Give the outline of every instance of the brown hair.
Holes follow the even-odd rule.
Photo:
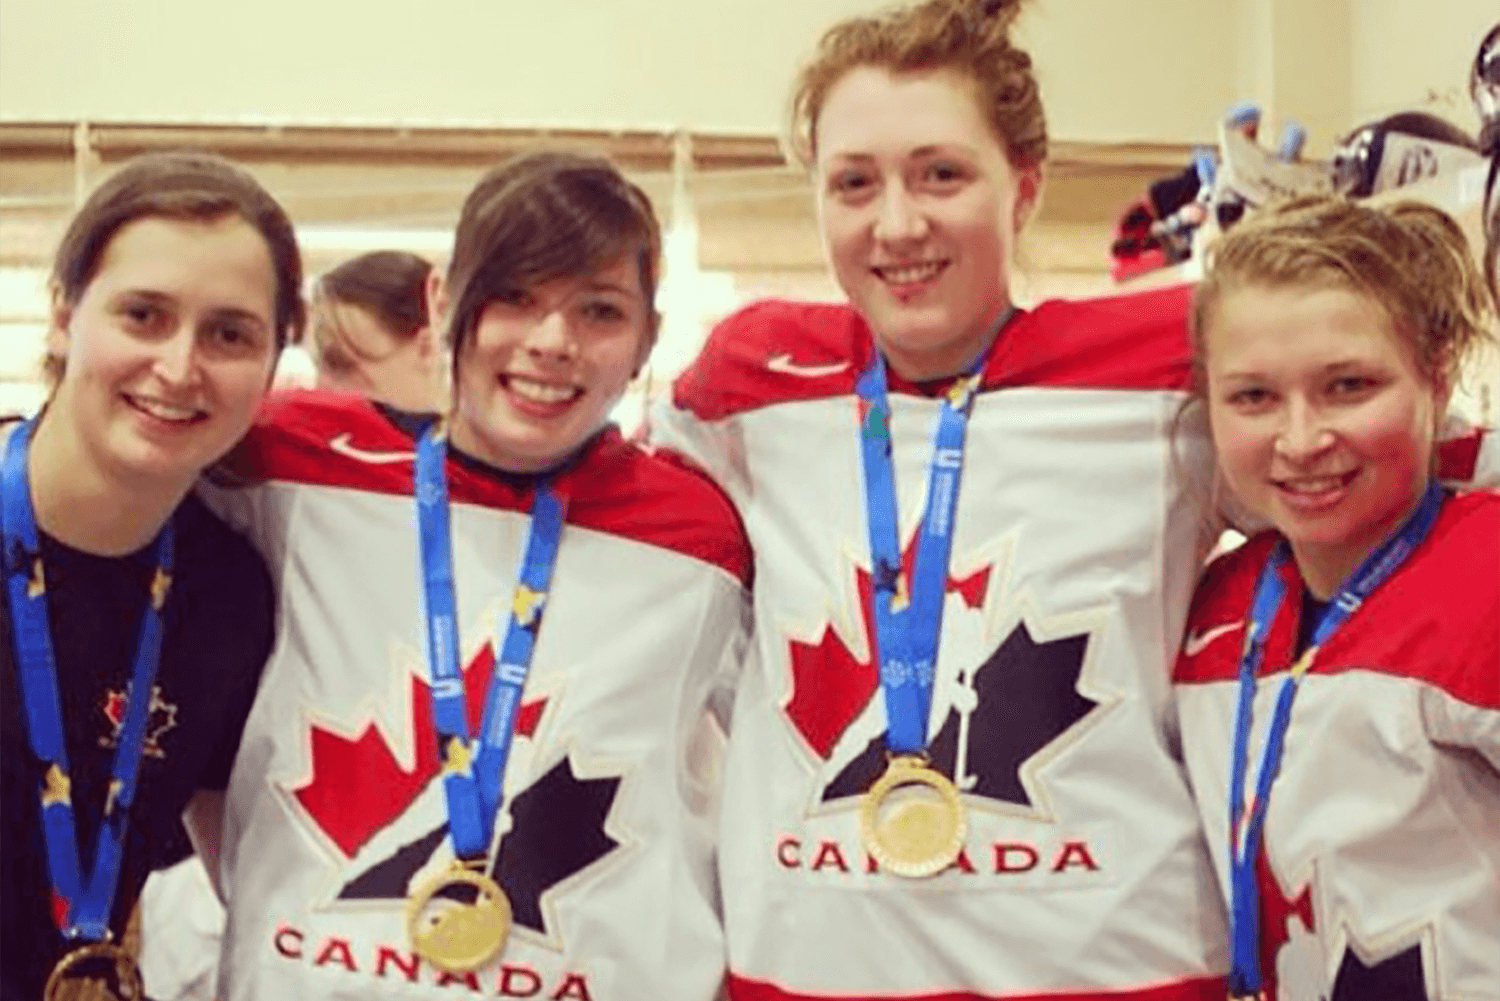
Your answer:
[[[1485,247],[1483,253],[1483,268],[1495,309],[1500,312],[1500,187],[1497,183],[1497,178],[1500,174],[1500,147],[1492,153],[1481,210],[1484,218]]]
[[[182,151],[151,153],[130,159],[96,188],[74,216],[56,251],[50,282],[53,294],[68,306],[76,305],[94,278],[107,247],[119,228],[144,217],[210,222],[236,214],[257,229],[267,244],[276,280],[275,309],[275,336],[278,349],[299,334],[305,321],[305,308],[301,296],[302,266],[293,226],[282,207],[249,173],[228,160],[210,153]],[[61,379],[65,358],[49,354],[45,362],[47,381],[54,386]]]
[[[1485,286],[1461,229],[1448,215],[1429,205],[1407,200],[1378,208],[1334,197],[1299,198],[1269,209],[1239,225],[1207,252],[1205,277],[1196,290],[1191,319],[1197,392],[1204,391],[1205,334],[1225,296],[1245,286],[1346,287],[1381,304],[1422,377],[1435,386],[1452,386],[1466,353],[1491,335]]]
[[[366,253],[343,263],[321,276],[316,283],[313,295],[315,303],[328,300],[366,310],[399,344],[411,341],[427,325],[426,286],[433,265],[420,256],[402,251],[383,250]],[[327,362],[335,367],[352,365],[356,359],[377,360],[350,340],[330,315],[327,329],[321,324],[312,324],[315,353],[320,364]]]
[[[472,334],[485,305],[499,296],[557,278],[588,273],[630,252],[635,254],[652,331],[658,318],[654,305],[661,251],[661,231],[648,197],[603,157],[556,151],[524,154],[486,173],[464,201],[447,274],[449,309],[447,335],[456,368],[460,350]]]
[[[836,24],[822,36],[814,56],[797,77],[790,113],[793,152],[807,165],[816,159],[818,121],[830,91],[844,75],[860,66],[874,66],[897,74],[952,69],[973,82],[979,106],[1016,169],[1039,167],[1047,156],[1047,129],[1038,86],[1028,54],[1010,42],[1010,27],[1025,0],[928,0],[924,3],[894,8],[878,15],[852,18]]]

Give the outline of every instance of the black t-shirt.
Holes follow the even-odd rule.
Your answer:
[[[1312,643],[1314,633],[1319,621],[1330,603],[1318,599],[1309,591],[1304,588],[1302,592],[1299,616],[1298,631],[1295,655],[1300,657]]]
[[[110,921],[118,941],[149,872],[181,859],[185,850],[180,818],[188,800],[199,789],[224,790],[274,633],[274,598],[269,573],[250,543],[211,513],[196,497],[189,496],[175,513],[176,549],[172,588],[166,605],[162,657],[155,685],[136,799],[129,818],[122,871]],[[43,535],[40,539],[83,874],[89,874],[123,706],[153,566],[147,549],[121,558],[98,557],[73,549]],[[0,600],[0,1001],[36,1001],[64,946],[51,915],[51,884],[38,817],[41,768],[29,746],[17,678],[8,600]]]

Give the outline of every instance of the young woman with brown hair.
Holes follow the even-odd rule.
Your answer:
[[[738,689],[726,767],[721,863],[734,999],[889,998],[1222,999],[1223,920],[1193,804],[1176,760],[1167,671],[1203,552],[1208,447],[1194,426],[1175,455],[1168,439],[1190,375],[1185,289],[1017,310],[1008,285],[1019,232],[1037,203],[1048,138],[1032,61],[1010,38],[1019,3],[934,0],[833,26],[798,81],[793,132],[812,169],[825,248],[849,306],[761,302],[721,323],[656,420],[659,439],[703,463],[740,507],[756,553],[756,654]]]
[[[231,789],[225,870],[233,884],[222,981],[226,998],[448,997],[454,984],[487,994],[616,1000],[713,999],[722,978],[722,942],[712,870],[712,774],[699,769],[714,738],[704,709],[741,652],[749,552],[729,503],[702,477],[623,440],[608,416],[655,342],[660,233],[647,198],[605,160],[555,152],[521,157],[487,173],[464,202],[449,266],[428,297],[453,350],[453,403],[440,424],[354,398],[309,392],[279,398],[253,430],[241,457],[265,485],[218,498],[267,553],[280,585],[283,636],[253,711]]]
[[[300,260],[289,219],[251,176],[218,157],[164,153],[129,161],[98,187],[74,217],[55,258],[47,368],[53,391],[38,417],[4,427],[4,565],[9,590],[3,616],[0,784],[3,966],[0,987],[6,1001],[67,996],[84,980],[101,980],[120,997],[141,997],[134,961],[117,943],[149,871],[162,863],[188,806],[206,858],[214,859],[222,797],[240,733],[272,640],[273,600],[264,563],[191,494],[194,483],[243,436],[270,383],[277,351],[301,325]]]

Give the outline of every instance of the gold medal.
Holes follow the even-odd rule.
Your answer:
[[[480,969],[500,953],[508,936],[512,918],[510,903],[494,879],[456,862],[454,867],[425,884],[410,900],[407,910],[408,934],[414,950],[435,967],[450,973],[466,973]],[[463,898],[471,894],[474,899],[466,904]]]
[[[144,1001],[146,996],[141,976],[134,957],[122,946],[106,942],[98,942],[85,945],[68,952],[57,962],[47,980],[43,994],[43,1001],[71,1001],[75,999],[98,998],[101,987],[105,996],[120,1001]]]
[[[865,848],[884,870],[901,876],[917,878],[933,875],[950,866],[962,849],[968,828],[959,792],[950,780],[927,765],[924,759],[910,754],[891,758],[887,770],[865,794],[860,811],[860,829]]]

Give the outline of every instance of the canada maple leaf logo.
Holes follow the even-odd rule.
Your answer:
[[[934,727],[926,749],[932,767],[950,778],[962,793],[1032,807],[1021,774],[1022,765],[1099,705],[1077,691],[1090,637],[1087,632],[1039,642],[1022,620],[981,663],[958,673],[953,704]],[[816,642],[788,641],[792,686],[784,712],[808,748],[822,760],[830,761],[852,723],[866,712],[879,686],[871,605],[872,579],[868,570],[858,566],[853,574],[867,656],[854,655],[831,625],[826,625]],[[862,794],[886,768],[885,732],[880,732],[846,762],[824,786],[819,797],[824,803]],[[946,578],[945,593],[958,596],[964,608],[981,611],[989,597],[993,566],[984,566],[967,576]],[[903,553],[903,573],[910,574],[915,548],[909,545]]]
[[[347,858],[352,858],[374,833],[384,828],[417,798],[441,769],[433,721],[429,683],[414,674],[410,675],[414,764],[404,769],[372,721],[352,740],[315,724],[310,729],[311,778],[292,792],[297,801]],[[478,732],[484,699],[494,662],[492,643],[486,640],[463,670],[466,716],[470,734]],[[523,702],[517,714],[515,735],[533,737],[547,700],[542,698]]]
[[[163,700],[160,686],[153,686],[143,748],[143,755],[159,759],[165,756],[160,740],[170,730],[176,726],[178,707]],[[99,737],[99,746],[106,748],[116,747],[129,701],[128,690],[108,689],[105,694],[101,708],[102,713],[110,725],[110,733]]]
[[[812,751],[826,760],[849,725],[863,712],[878,688],[878,674],[873,655],[863,660],[853,656],[831,626],[826,624],[817,644],[790,641],[790,655],[793,683],[791,696],[784,711]],[[949,575],[944,592],[960,594],[968,607],[978,609],[983,605],[988,589],[990,567],[985,567],[959,581]],[[855,572],[856,590],[867,650],[875,650],[871,604],[872,580],[869,572],[861,566]],[[910,575],[915,549],[909,545],[903,555],[903,573]]]
[[[1322,949],[1317,938],[1309,884],[1294,898],[1287,897],[1268,863],[1263,846],[1256,857],[1256,876],[1259,888],[1260,912],[1259,960],[1262,978],[1271,990],[1270,996],[1287,995],[1289,1000],[1318,1001],[1322,998],[1321,985],[1325,976]]]
[[[1328,1001],[1367,1001],[1374,998],[1429,998],[1420,944],[1414,944],[1383,960],[1367,963],[1354,948],[1346,948]]]
[[[1414,944],[1383,959],[1367,962],[1354,947],[1346,947],[1332,984],[1328,983],[1328,966],[1324,944],[1315,924],[1311,896],[1311,877],[1295,897],[1288,898],[1268,864],[1263,846],[1255,861],[1260,903],[1260,965],[1268,996],[1288,1001],[1368,1001],[1373,998],[1427,998],[1420,943]]]
[[[429,683],[413,674],[410,683],[413,762],[404,768],[372,721],[352,738],[314,724],[310,729],[311,779],[289,791],[297,803],[345,857],[345,875],[336,898],[343,901],[383,901],[402,906],[417,884],[445,868],[451,858],[444,795],[440,776],[442,765],[435,739]],[[487,870],[506,892],[516,924],[548,936],[543,898],[550,889],[612,852],[620,844],[604,830],[622,776],[580,777],[566,757],[504,803],[499,819],[500,837]],[[462,670],[469,732],[477,732],[494,661],[492,641],[486,641]],[[517,738],[533,738],[549,702],[546,696],[522,701],[514,729]],[[511,745],[513,765],[520,743]]]

